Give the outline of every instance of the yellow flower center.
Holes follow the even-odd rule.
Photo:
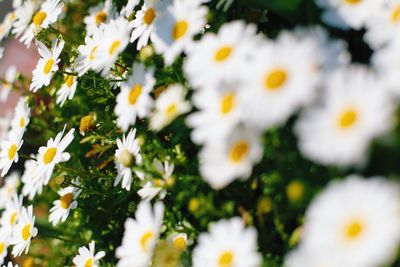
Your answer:
[[[85,263],[84,267],[92,267],[93,265],[93,259],[91,258],[89,258]]]
[[[186,34],[188,27],[188,22],[186,21],[178,21],[174,26],[172,34],[174,40],[177,40],[184,36]]]
[[[22,229],[21,234],[24,241],[28,240],[31,236],[31,224],[26,224]]]
[[[233,51],[233,47],[229,46],[224,46],[217,50],[217,52],[215,54],[215,61],[220,63],[221,62],[226,61],[231,55]]]
[[[225,115],[231,112],[233,109],[235,105],[235,93],[231,92],[229,92],[224,95],[221,102],[221,112],[224,116]]]
[[[150,240],[154,237],[154,233],[151,231],[147,231],[147,232],[143,234],[140,240],[140,244],[142,251],[147,252],[148,250],[148,244]]]
[[[344,0],[345,3],[353,5],[354,4],[358,4],[362,2],[362,0]]]
[[[111,57],[120,46],[121,45],[121,41],[119,40],[115,41],[111,44],[111,46],[109,50],[109,54]]]
[[[166,108],[165,113],[168,117],[175,117],[177,113],[177,107],[176,103],[173,103],[171,104]]]
[[[17,212],[14,212],[10,217],[10,222],[9,220],[10,224],[10,225],[14,225],[16,221],[18,215]]]
[[[19,123],[20,128],[24,128],[25,126],[25,119],[22,117],[21,116]]]
[[[394,23],[399,23],[400,21],[400,5],[396,7],[393,11],[391,17],[391,21]]]
[[[94,54],[98,48],[100,46],[97,45],[93,47],[90,53],[89,57],[90,61],[93,61],[95,58]]]
[[[265,82],[265,88],[268,90],[273,91],[281,89],[284,84],[286,83],[287,79],[287,73],[285,70],[281,69],[274,69],[274,70],[270,72],[266,75]]]
[[[140,84],[135,84],[131,89],[129,94],[128,99],[130,105],[135,105],[137,101],[141,94],[142,90],[142,85]]]
[[[98,25],[105,22],[107,19],[107,13],[103,11],[101,11],[97,13],[95,17],[96,24]]]
[[[154,21],[156,14],[155,10],[152,8],[148,8],[150,9],[147,9],[144,15],[143,20],[146,25],[149,25]]]
[[[357,121],[358,117],[357,111],[351,108],[349,108],[341,113],[338,120],[338,124],[339,128],[343,129],[347,129],[355,125]]]
[[[9,160],[13,160],[17,152],[17,146],[18,145],[15,144],[11,145],[11,146],[8,151],[8,156]]]
[[[35,25],[38,26],[42,25],[43,21],[46,19],[47,15],[47,13],[43,11],[41,11],[37,12],[33,17],[33,20],[32,20]]]
[[[54,62],[54,60],[53,59],[49,59],[46,63],[43,70],[44,72],[44,74],[49,74],[53,66]]]
[[[184,251],[186,248],[187,244],[185,238],[181,236],[180,236],[176,238],[175,238],[173,242],[173,246],[180,251]]]
[[[364,226],[362,221],[355,219],[356,220],[351,220],[350,222],[346,224],[344,233],[345,235],[345,239],[350,241],[354,240],[360,236],[363,232],[364,230]]]
[[[52,162],[57,152],[57,148],[51,147],[53,148],[48,148],[46,152],[44,153],[43,158],[43,162],[46,164],[48,164]]]
[[[4,252],[5,244],[6,243],[2,242],[0,244],[0,254],[2,254]]]
[[[241,162],[246,157],[249,152],[250,147],[248,143],[245,141],[240,141],[236,143],[232,146],[232,147],[229,154],[229,157],[232,162],[237,163]]]
[[[69,208],[72,201],[73,201],[74,197],[73,193],[68,193],[66,194],[62,196],[61,195],[60,201],[60,205],[63,209],[67,209]]]
[[[70,88],[71,88],[74,82],[74,76],[70,75],[68,75],[65,80],[65,84]]]
[[[218,262],[218,266],[223,267],[231,267],[233,264],[234,256],[232,252],[230,251],[225,251],[227,252],[222,253],[219,258]]]
[[[123,166],[128,167],[132,166],[133,160],[133,155],[128,150],[124,149],[119,155],[117,161],[123,165]]]

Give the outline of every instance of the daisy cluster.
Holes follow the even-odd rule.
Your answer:
[[[0,120],[0,174],[4,183],[0,190],[0,265],[8,261],[11,256],[24,266],[117,266],[121,267],[178,266],[253,267],[261,266],[310,267],[379,267],[399,264],[400,224],[399,116],[400,70],[400,0],[332,0],[264,2],[256,0],[254,4],[228,0],[108,0],[102,1],[12,0],[13,10],[6,15],[0,26],[0,42],[11,36],[37,51],[39,58],[30,78],[20,74],[15,66],[7,66],[0,81],[0,108],[9,102],[12,90],[20,94],[13,112]],[[302,9],[307,10],[307,26],[297,26],[295,22]]]

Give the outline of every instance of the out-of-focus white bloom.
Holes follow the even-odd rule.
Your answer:
[[[31,174],[34,174],[38,165],[37,161],[33,160],[26,160],[24,166],[25,169],[22,178],[22,182],[23,184],[22,193],[25,197],[26,195],[31,201],[35,196],[36,194],[40,194],[42,193],[43,185],[43,176],[39,177],[35,177]]]
[[[148,115],[153,104],[153,100],[150,95],[150,93],[153,89],[155,82],[154,73],[153,69],[146,70],[144,65],[135,63],[132,68],[133,72],[126,82],[121,85],[121,91],[118,95],[116,100],[117,104],[115,108],[115,112],[118,118],[117,124],[125,133],[130,125],[134,125],[137,117],[144,118]]]
[[[89,9],[89,15],[84,18],[84,22],[86,26],[87,35],[92,35],[97,29],[101,24],[109,23],[112,19],[114,19],[116,11],[114,6],[113,5],[112,0],[106,0],[105,2],[98,5]]]
[[[47,141],[47,145],[40,147],[37,157],[38,166],[33,174],[33,179],[42,179],[43,176],[43,181],[44,185],[47,185],[50,179],[56,164],[70,160],[70,153],[64,152],[65,150],[73,140],[74,136],[73,134],[75,130],[73,127],[63,138],[65,127],[64,127],[63,131],[57,134],[54,140],[51,138]]]
[[[213,88],[204,88],[206,89],[196,91],[192,97],[192,101],[199,111],[189,115],[186,121],[190,127],[194,128],[191,134],[191,138],[195,143],[200,144],[211,142],[215,139],[219,140],[224,139],[245,116],[244,110],[247,108],[243,107],[242,96],[244,92],[247,88],[239,88],[239,84],[227,83],[223,83]]]
[[[22,202],[23,198],[22,196],[18,196],[15,192],[7,201],[5,204],[5,210],[2,214],[0,221],[1,226],[1,230],[6,232],[8,236],[9,237],[10,237],[21,216]]]
[[[123,17],[128,18],[132,13],[135,7],[139,4],[140,0],[128,0],[127,4],[121,9],[120,15],[125,16]]]
[[[7,68],[4,79],[1,80],[0,85],[0,102],[4,102],[7,101],[9,95],[13,87],[13,84],[16,78],[17,74],[17,72],[15,66],[11,66]]]
[[[185,251],[188,246],[189,245],[193,242],[192,241],[188,239],[188,237],[186,233],[174,233],[170,235],[169,235],[167,240],[177,249],[182,252]]]
[[[322,267],[320,266],[327,267],[339,267],[329,260],[321,258],[320,258],[318,253],[311,252],[301,248],[299,248],[290,252],[285,258],[284,267]]]
[[[96,253],[95,252],[95,243],[96,242],[92,241],[89,244],[89,250],[88,248],[84,246],[79,248],[77,253],[80,253],[73,258],[73,263],[78,267],[88,267],[88,266],[92,267],[96,267],[100,266],[99,263],[100,259],[104,257],[105,256],[105,252],[104,251],[100,251]]]
[[[1,229],[0,232],[0,264],[3,264],[4,262],[4,260],[7,255],[7,251],[9,244],[9,233],[3,229]]]
[[[400,33],[400,0],[388,0],[385,4],[374,13],[367,21],[366,26],[367,30],[364,36],[365,41],[373,48],[378,48],[384,45],[397,38]]]
[[[105,76],[108,74],[110,69],[115,63],[119,54],[125,49],[129,42],[130,28],[127,20],[123,18],[119,18],[111,21],[107,24],[103,24],[103,30],[102,39],[98,48],[93,53],[93,55],[96,60],[92,61],[92,69],[97,71],[101,71],[102,75]]]
[[[165,15],[167,8],[171,3],[171,0],[144,0],[141,10],[136,13],[135,18],[130,24],[133,29],[132,34],[131,32],[130,42],[135,42],[138,38],[137,47],[137,51],[148,44],[149,39],[154,43],[158,42],[160,38],[158,35],[158,26],[156,22],[158,20]]]
[[[325,82],[322,103],[318,103],[304,112],[298,122],[295,129],[299,139],[299,147],[303,155],[321,164],[346,166],[358,163],[364,158],[369,144],[372,139],[383,134],[389,130],[392,124],[392,118],[394,107],[384,88],[385,84],[376,79],[374,75],[364,67],[358,66],[353,66],[348,68],[341,68],[330,75]]]
[[[209,143],[203,147],[199,155],[200,159],[200,172],[204,180],[214,189],[218,190],[226,186],[237,178],[245,179],[250,176],[254,164],[261,160],[263,154],[263,150],[258,132],[243,128],[244,127],[238,125],[226,139],[220,140],[217,139]]]
[[[190,111],[191,110],[191,106],[189,102],[185,100],[186,94],[186,89],[181,85],[177,84],[175,85],[171,85],[160,94],[156,100],[155,105],[155,110],[151,116],[150,121],[150,128],[156,131],[160,130],[168,125],[179,116]]]
[[[50,210],[49,221],[52,222],[53,226],[57,225],[60,221],[65,222],[71,210],[76,208],[78,204],[76,200],[79,195],[82,191],[81,189],[76,188],[72,186],[69,186],[58,191],[58,195],[60,196],[60,199],[53,202],[53,206]]]
[[[140,154],[140,150],[139,141],[135,139],[136,129],[132,129],[127,136],[124,135],[122,139],[117,139],[117,143],[118,149],[115,151],[116,167],[118,171],[118,174],[114,183],[114,186],[116,186],[122,181],[121,186],[128,191],[130,191],[132,180],[132,172],[131,168],[134,164],[139,165],[143,162]],[[142,179],[142,175],[136,171],[137,176]]]
[[[192,47],[193,41],[193,36],[199,33],[204,27],[206,23],[206,18],[208,11],[207,7],[193,4],[191,0],[174,0],[173,5],[169,6],[165,15],[155,22],[157,26],[156,31],[159,37],[158,41],[153,43],[158,54],[163,54],[166,65],[171,65],[177,56],[183,51],[187,51]]]
[[[164,206],[161,202],[157,202],[153,208],[149,202],[140,202],[135,214],[135,219],[129,218],[125,221],[125,230],[121,246],[116,249],[116,256],[119,260],[117,266],[120,267],[147,267],[150,263],[153,252],[158,240],[163,220],[164,212]]]
[[[0,25],[0,41],[7,37],[16,19],[16,11],[12,11],[12,12],[7,13],[3,20],[3,21]]]
[[[251,227],[246,228],[242,221],[238,216],[229,220],[221,220],[211,225],[209,232],[200,234],[198,239],[198,243],[193,252],[193,267],[200,267],[206,266],[210,267],[233,266],[248,267],[256,267],[260,266],[262,259],[260,255],[257,251],[257,233],[255,229]]]
[[[22,137],[22,133],[17,130],[13,129],[9,132],[8,139],[5,140],[1,142],[0,147],[1,145],[0,160],[0,169],[2,169],[1,176],[4,177],[8,172],[12,164],[18,162],[19,158],[18,152],[21,147],[23,143]]]
[[[61,53],[64,46],[64,41],[62,40],[58,43],[58,39],[54,39],[52,43],[52,47],[50,51],[44,44],[37,40],[37,45],[39,46],[38,51],[41,56],[33,73],[32,84],[31,82],[30,89],[31,91],[36,92],[41,88],[49,85],[54,73],[59,69],[58,64],[60,61],[59,57]]]
[[[0,189],[0,209],[3,209],[6,205],[17,192],[18,187],[20,184],[20,177],[19,173],[14,171],[9,175],[4,178],[4,184]]]
[[[73,97],[75,93],[78,82],[77,76],[65,74],[64,77],[64,82],[62,86],[57,92],[57,96],[56,103],[60,105],[60,106],[64,106],[63,105],[67,99],[71,100]],[[66,71],[68,72],[72,72],[71,68],[67,68]]]
[[[23,3],[23,5],[16,9],[16,19],[13,25],[13,28],[12,33],[16,35],[16,37],[20,39],[21,43],[22,42],[28,37],[22,35],[25,35],[25,32],[31,33],[31,37],[30,41],[32,40],[34,36],[30,28],[31,23],[34,15],[37,10],[39,7],[38,2],[34,0],[28,0]],[[28,44],[30,47],[30,42]]]
[[[168,161],[165,161],[163,165],[159,160],[155,159],[152,164],[160,175],[160,177],[155,177],[150,181],[146,182],[142,188],[138,191],[138,195],[143,199],[147,201],[151,200],[158,195],[161,200],[165,197],[167,192],[164,188],[166,184],[171,177],[174,169],[174,164],[172,164]]]
[[[0,117],[0,143],[7,138],[11,124],[12,118],[13,120],[12,113],[7,111],[4,117]]]
[[[247,70],[247,82],[242,90],[247,90],[243,95],[246,116],[245,122],[251,124],[262,130],[272,127],[284,124],[289,117],[301,107],[311,102],[315,96],[315,92],[320,81],[321,75],[318,68],[321,64],[316,44],[306,38],[300,39],[288,32],[282,32],[276,42],[265,42],[265,44],[257,48],[253,57],[252,64]]]
[[[37,235],[38,231],[36,227],[34,227],[35,220],[35,216],[33,214],[33,208],[31,204],[28,208],[22,207],[20,217],[17,224],[13,230],[12,237],[10,242],[13,246],[12,252],[11,252],[13,256],[20,256],[25,250],[25,254],[27,254],[29,250],[30,244],[31,239]]]
[[[153,258],[151,264],[152,267],[181,267],[183,266],[181,262],[181,251],[176,248],[173,244],[165,240],[160,240],[155,248]]]
[[[23,97],[20,97],[18,102],[15,108],[14,115],[11,124],[12,129],[16,130],[17,132],[21,133],[21,138],[24,133],[28,124],[29,125],[31,112],[29,107],[28,104]]]
[[[389,265],[396,255],[400,239],[400,194],[399,186],[383,179],[374,177],[369,179],[364,179],[357,176],[349,176],[345,181],[331,183],[310,205],[306,214],[306,222],[300,248],[314,257],[324,266],[335,267],[357,267],[362,266],[366,267],[383,266]],[[299,264],[291,266],[306,266]]]
[[[192,86],[201,88],[213,85],[217,85],[222,81],[234,81],[243,76],[243,71],[246,67],[249,60],[250,52],[254,50],[260,42],[258,36],[256,36],[256,27],[253,25],[248,25],[241,21],[235,21],[223,25],[220,29],[217,35],[213,33],[208,33],[204,35],[200,41],[194,43],[192,48],[188,52],[187,60],[184,65],[184,69],[187,77]]]
[[[386,1],[384,0],[316,0],[317,5],[325,10],[322,16],[322,20],[328,24],[337,27],[345,29],[351,28],[356,29],[361,29],[365,25],[366,21],[372,17],[377,10],[381,9]]]

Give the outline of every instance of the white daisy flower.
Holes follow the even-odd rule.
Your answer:
[[[1,229],[0,232],[0,264],[3,264],[4,262],[5,257],[7,256],[7,252],[9,244],[9,233],[3,229]]]
[[[94,7],[89,8],[89,15],[84,18],[84,22],[86,26],[86,29],[87,35],[92,35],[97,29],[101,24],[109,23],[113,18],[114,20],[116,10],[112,3],[112,0],[107,0],[103,3],[105,4],[101,3],[100,4]]]
[[[89,250],[87,247],[83,246],[78,249],[79,254],[74,257],[73,259],[73,263],[78,267],[96,267],[100,266],[99,263],[100,259],[104,257],[105,256],[105,252],[104,251],[100,251],[96,253],[95,252],[95,243],[96,242],[92,241],[89,244]]]
[[[200,267],[206,266],[210,267],[232,266],[251,267],[256,267],[261,265],[262,259],[257,250],[257,231],[252,227],[246,228],[239,216],[228,220],[221,220],[211,225],[209,232],[200,234],[198,239],[198,243],[193,252],[193,267]]]
[[[134,10],[135,7],[139,4],[140,0],[128,0],[127,4],[121,9],[120,15],[125,16],[123,17],[127,18],[131,15]]]
[[[30,244],[31,239],[37,235],[38,231],[36,227],[34,227],[35,220],[35,216],[33,214],[33,209],[32,204],[26,208],[22,206],[20,217],[18,223],[15,227],[13,231],[12,237],[10,242],[13,246],[12,252],[11,252],[13,256],[20,256],[25,250],[25,254],[27,254],[29,250]]]
[[[6,102],[10,93],[13,88],[13,83],[14,83],[17,76],[17,71],[15,66],[11,66],[7,68],[4,79],[1,80],[0,85],[0,102]]]
[[[323,259],[319,258],[318,253],[312,253],[303,249],[299,248],[301,249],[296,249],[290,252],[285,258],[284,267],[322,267],[320,266],[327,267],[335,267],[334,263],[330,261],[326,261],[326,259]]]
[[[134,164],[139,165],[143,162],[140,154],[140,150],[139,141],[135,139],[136,129],[131,129],[127,136],[124,135],[122,139],[117,139],[117,144],[118,148],[115,153],[116,165],[117,171],[118,169],[118,174],[114,183],[114,186],[116,186],[122,181],[121,186],[128,191],[130,191],[132,180],[132,172],[131,168]],[[137,176],[141,179],[141,174]]]
[[[177,56],[183,51],[187,51],[192,47],[193,41],[193,36],[199,33],[204,27],[207,21],[206,18],[208,11],[208,7],[193,4],[191,0],[174,0],[173,5],[168,7],[167,13],[155,22],[157,26],[156,31],[159,37],[158,41],[153,43],[158,54],[163,54],[166,65],[171,65]]]
[[[369,144],[372,139],[385,133],[389,130],[392,124],[392,118],[394,107],[382,83],[378,81],[374,75],[365,68],[360,66],[354,66],[347,68],[341,68],[330,75],[326,80],[324,85],[325,89],[322,103],[313,106],[304,112],[298,121],[295,130],[299,139],[299,147],[304,156],[317,162],[327,165],[335,165],[346,166],[358,163],[365,157]]]
[[[13,28],[12,33],[16,35],[16,37],[20,39],[21,42],[27,38],[22,35],[26,32],[31,33],[32,33],[30,27],[33,17],[39,6],[38,2],[34,0],[26,0],[21,6],[16,9],[16,19],[13,25]],[[27,44],[30,45],[30,42]],[[33,35],[32,38],[34,37]]]
[[[399,186],[381,178],[363,179],[357,176],[350,176],[345,181],[331,183],[310,205],[306,214],[306,222],[300,247],[328,263],[328,266],[336,266],[356,267],[363,266],[368,267],[389,265],[396,255],[400,239],[400,195]]]
[[[40,8],[36,11],[32,17],[32,21],[23,34],[19,40],[29,47],[36,34],[43,29],[47,29],[50,25],[57,21],[58,17],[61,13],[63,8],[63,3],[60,3],[60,0],[47,0],[41,4]]]
[[[182,252],[186,250],[187,246],[192,242],[189,240],[188,241],[188,237],[186,233],[172,233],[168,238],[169,242],[177,249]]]
[[[117,266],[120,267],[147,267],[151,260],[153,252],[158,241],[163,219],[164,210],[164,206],[161,202],[157,202],[152,209],[150,202],[141,202],[138,206],[135,215],[136,219],[128,218],[125,222],[125,230],[121,246],[116,249],[116,256],[119,260]]]
[[[203,178],[213,189],[217,190],[221,189],[229,184],[237,178],[245,179],[249,177],[252,171],[253,164],[258,163],[261,159],[263,154],[263,150],[260,138],[258,132],[251,131],[240,126],[237,126],[227,138],[222,140],[216,139],[203,147],[199,155],[200,159],[200,172]]]
[[[371,18],[371,16],[385,4],[385,0],[316,0],[317,5],[325,10],[322,16],[322,20],[328,24],[337,27],[344,29],[352,28],[357,30],[362,28],[367,20]]]
[[[23,184],[22,193],[24,196],[28,196],[29,200],[33,200],[36,194],[40,194],[42,193],[43,185],[43,176],[39,177],[34,177],[33,175],[36,171],[38,164],[36,160],[26,160],[24,164],[24,171],[23,175],[21,179]],[[33,155],[32,158],[34,157]]]
[[[103,25],[104,29],[103,36],[102,34],[103,39],[101,40],[100,45],[93,53],[96,60],[92,62],[92,69],[93,69],[99,72],[101,71],[103,76],[106,76],[117,60],[119,54],[124,51],[129,42],[129,35],[131,30],[127,20],[123,18],[119,18],[111,21],[107,24]]]
[[[3,21],[0,25],[0,41],[7,37],[16,19],[16,11],[12,11],[12,12],[7,13],[3,20]]]
[[[379,74],[381,82],[385,84],[393,95],[400,98],[400,76],[397,74],[400,70],[400,52],[399,48],[400,42],[400,38],[396,38],[396,39],[387,45],[373,53],[371,61],[375,72]]]
[[[9,133],[8,139],[5,140],[1,142],[0,147],[1,145],[0,160],[0,169],[2,169],[1,175],[0,176],[4,177],[7,174],[13,163],[17,163],[19,159],[19,157],[18,152],[21,147],[23,143],[22,137],[22,133],[20,131],[12,129]]]
[[[133,73],[126,82],[121,85],[121,91],[118,95],[116,101],[117,103],[114,111],[118,117],[117,124],[125,133],[131,124],[133,126],[136,121],[136,117],[144,118],[148,115],[153,104],[153,100],[150,95],[151,90],[152,91],[155,84],[154,71],[153,69],[146,70],[144,65],[136,63],[132,66]]]
[[[151,200],[158,195],[161,200],[165,198],[167,192],[164,188],[165,184],[172,175],[174,168],[174,164],[166,160],[163,165],[159,160],[155,159],[153,162],[154,167],[161,176],[145,183],[143,187],[139,191],[138,189],[138,194],[143,200],[147,201]]]
[[[15,108],[14,115],[13,119],[11,123],[11,127],[18,132],[19,132],[23,135],[30,121],[30,118],[31,112],[29,107],[28,104],[23,97],[20,97],[18,102]]]
[[[158,41],[160,37],[158,36],[157,25],[156,21],[165,16],[166,11],[168,6],[171,4],[172,0],[145,0],[140,11],[136,12],[135,18],[130,24],[133,28],[130,39],[130,43],[138,40],[137,45],[137,50],[139,50],[148,44],[149,38],[154,44]]]
[[[70,144],[73,141],[75,128],[70,129],[68,133],[63,137],[65,130],[65,125],[62,132],[58,133],[54,140],[51,138],[47,141],[47,145],[40,147],[38,152],[37,159],[38,165],[34,174],[32,175],[37,179],[43,176],[44,185],[47,185],[52,175],[55,165],[61,162],[69,161],[71,155],[67,152],[64,152],[65,150]]]
[[[87,34],[85,38],[85,45],[81,45],[78,47],[79,55],[76,60],[76,69],[79,77],[84,75],[88,70],[92,68],[92,67],[98,59],[95,53],[99,48],[100,44],[103,39],[103,33],[104,35],[103,27],[96,27],[93,31],[92,35]]]
[[[7,201],[8,203],[14,195],[17,194],[17,190],[20,184],[20,177],[19,173],[14,171],[9,175],[4,178],[4,184],[0,189],[0,209],[3,209],[6,205]]]
[[[247,82],[244,89],[246,92],[243,96],[243,102],[246,108],[246,123],[253,125],[262,130],[279,125],[284,124],[291,115],[301,107],[309,103],[314,99],[316,90],[321,78],[318,68],[320,65],[320,59],[316,51],[315,43],[311,42],[307,39],[299,40],[289,32],[283,32],[275,42],[266,42],[265,45],[258,47],[254,55],[251,67],[247,69]]]
[[[37,40],[37,45],[39,46],[38,51],[41,56],[35,69],[32,73],[33,73],[32,84],[31,82],[30,89],[31,91],[36,92],[44,86],[48,86],[51,80],[54,73],[59,69],[58,64],[60,61],[59,57],[61,53],[64,46],[64,42],[62,39],[59,43],[58,39],[54,39],[52,43],[52,47],[50,51],[44,44]]]
[[[379,9],[378,9],[376,13],[367,20],[366,25],[367,30],[364,36],[364,40],[373,48],[379,48],[384,45],[388,43],[396,38],[400,32],[400,0],[389,0],[388,2]]]
[[[150,118],[150,127],[152,130],[159,131],[171,123],[179,116],[190,111],[192,107],[189,102],[185,100],[186,94],[186,90],[183,86],[179,84],[174,84],[176,85],[171,85],[164,91],[160,94],[156,100],[155,105],[155,109]]]
[[[14,194],[5,204],[5,209],[0,219],[0,223],[2,231],[4,230],[7,234],[9,238],[10,237],[20,218],[21,214],[23,197],[19,196],[15,193]]]
[[[82,190],[74,187],[73,186],[69,186],[58,191],[58,195],[60,196],[60,199],[53,202],[53,206],[50,210],[49,220],[53,225],[53,226],[57,225],[60,221],[65,222],[71,210],[76,208],[78,204],[76,200],[81,192],[82,192]]]
[[[201,40],[195,43],[188,53],[187,59],[184,65],[184,69],[187,77],[192,86],[197,87],[216,85],[222,81],[229,81],[236,80],[243,75],[244,64],[248,63],[249,52],[254,50],[261,39],[256,34],[256,27],[253,25],[248,25],[241,21],[235,21],[223,25],[220,29],[217,35],[213,33],[208,33],[203,36]]]
[[[186,122],[188,126],[194,128],[191,134],[192,141],[197,144],[203,144],[213,140],[214,139],[224,139],[244,117],[242,98],[243,90],[240,90],[238,83],[223,83],[215,88],[206,88],[196,91],[192,97],[192,101],[198,110],[197,112],[190,114],[187,118]]]
[[[70,101],[73,97],[75,93],[78,82],[77,76],[65,74],[64,77],[64,82],[60,89],[56,92],[57,96],[56,103],[60,105],[62,107],[65,102],[68,98]],[[67,68],[66,71],[68,72],[72,72],[71,68]]]

